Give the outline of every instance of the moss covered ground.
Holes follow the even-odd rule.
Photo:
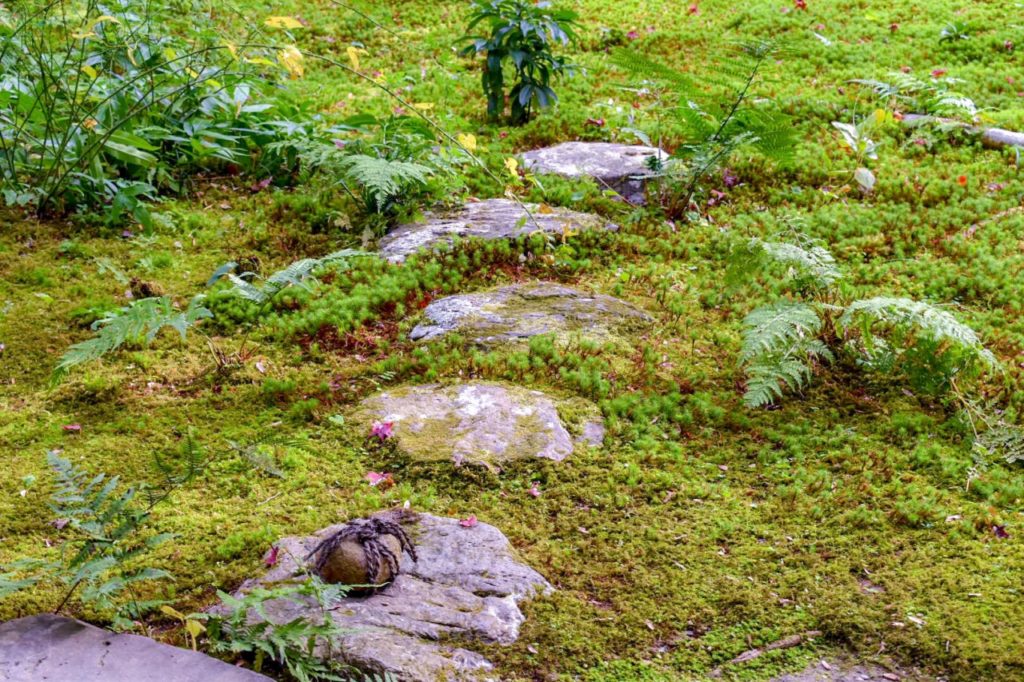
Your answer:
[[[177,535],[153,560],[176,578],[156,591],[183,612],[199,609],[262,568],[262,555],[281,534],[300,534],[408,500],[415,509],[491,522],[559,589],[529,606],[521,638],[514,646],[488,649],[508,679],[663,680],[698,678],[744,651],[808,629],[824,632],[817,641],[724,669],[724,679],[762,680],[836,648],[916,664],[959,681],[1024,679],[1024,476],[1019,465],[973,459],[963,423],[941,405],[842,365],[822,372],[812,388],[768,411],[743,408],[737,359],[741,317],[766,297],[758,286],[721,297],[721,278],[734,237],[770,235],[792,219],[829,246],[848,275],[847,295],[898,295],[952,303],[997,355],[1006,372],[983,389],[1014,417],[1024,404],[1024,240],[1023,183],[1014,152],[987,150],[963,134],[909,131],[893,120],[880,133],[876,191],[864,197],[850,185],[854,163],[830,123],[869,115],[879,105],[849,79],[882,77],[905,68],[922,78],[943,68],[996,124],[1024,130],[1024,69],[1008,41],[1024,46],[1020,8],[1008,2],[807,1],[807,11],[783,1],[670,0],[577,0],[585,35],[572,57],[584,70],[560,85],[561,104],[518,129],[485,123],[476,67],[455,55],[450,43],[465,27],[465,3],[442,0],[363,3],[388,32],[330,2],[245,1],[245,16],[294,15],[308,24],[294,33],[303,47],[342,59],[352,43],[363,45],[362,66],[428,109],[449,132],[475,134],[482,156],[496,171],[513,152],[570,139],[633,140],[622,128],[651,121],[650,103],[623,88],[627,79],[607,64],[605,46],[624,41],[699,77],[730,40],[777,37],[786,45],[765,88],[795,120],[801,140],[795,163],[781,170],[745,153],[731,165],[739,180],[700,223],[670,225],[606,200],[593,186],[547,181],[522,195],[601,213],[624,225],[616,235],[579,236],[553,253],[529,244],[467,247],[434,259],[414,259],[402,267],[366,263],[285,305],[248,340],[259,344],[248,364],[225,377],[203,373],[212,360],[200,336],[181,344],[172,336],[80,369],[54,388],[49,372],[68,345],[85,338],[97,311],[124,304],[126,288],[102,263],[187,301],[225,260],[257,257],[265,270],[361,243],[344,201],[303,188],[255,192],[229,178],[207,178],[190,198],[161,203],[162,225],[153,237],[129,237],[79,221],[42,223],[8,211],[0,238],[0,436],[6,469],[0,484],[0,561],[52,555],[60,533],[51,524],[46,450],[60,449],[77,464],[133,481],[159,479],[154,457],[173,458],[190,432],[214,460],[209,469],[155,512],[154,527]],[[359,398],[386,386],[469,377],[505,380],[599,403],[610,431],[604,446],[557,464],[515,463],[499,475],[409,462],[340,420]],[[621,297],[651,313],[657,323],[633,336],[633,351],[532,341],[527,350],[471,351],[451,337],[420,349],[406,339],[421,306],[434,296],[531,279],[555,280]],[[296,99],[327,116],[390,112],[396,103],[337,68],[309,62],[305,79],[293,82]],[[305,440],[306,448],[271,448],[275,469],[257,467],[227,442],[248,443],[269,432]],[[53,608],[57,593],[35,589],[0,602],[2,619]],[[489,178],[467,170],[464,191],[482,197],[502,194]],[[218,322],[215,340],[229,350],[243,343],[240,326]],[[155,615],[142,626],[171,641],[183,641],[171,622]],[[940,29],[954,20],[970,26],[969,40],[939,42]],[[369,487],[367,471],[392,471],[395,487]]]

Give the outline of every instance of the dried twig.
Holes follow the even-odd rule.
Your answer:
[[[808,640],[821,636],[822,632],[817,630],[813,630],[786,637],[771,643],[761,648],[756,648],[745,651],[722,666],[720,666],[709,673],[709,677],[714,678],[719,678],[722,674],[724,665],[730,665],[747,662],[753,660],[770,651],[795,647],[798,646]]]

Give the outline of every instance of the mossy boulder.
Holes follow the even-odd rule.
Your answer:
[[[522,341],[538,335],[551,334],[562,340],[578,335],[592,340],[603,341],[615,338],[617,332],[640,326],[652,321],[648,315],[629,303],[607,295],[592,294],[554,283],[539,282],[513,285],[490,291],[452,296],[433,301],[423,312],[425,320],[411,331],[410,338],[417,341],[427,341],[454,331],[483,346]]]
[[[654,158],[663,159],[668,156],[665,152],[655,147],[614,143],[572,141],[545,148],[528,151],[521,155],[524,167],[537,174],[554,174],[569,178],[592,177],[602,187],[614,190],[631,204],[644,204],[646,183],[656,174],[651,165]]]
[[[457,465],[472,463],[499,469],[503,463],[524,459],[539,458],[561,461],[571,454],[578,444],[597,446],[603,441],[604,429],[599,412],[594,405],[581,400],[558,400],[539,391],[497,383],[477,382],[446,386],[435,384],[403,387],[382,392],[363,401],[354,416],[356,422],[391,422],[398,447],[417,461],[452,461]]]
[[[466,203],[462,208],[450,213],[427,213],[421,221],[398,226],[381,239],[379,245],[382,256],[393,262],[400,262],[417,251],[433,249],[442,244],[450,244],[455,238],[514,239],[539,231],[555,235],[595,230],[617,230],[618,226],[596,215],[578,212],[563,208],[527,204],[528,213],[520,203],[507,199],[491,199]]]

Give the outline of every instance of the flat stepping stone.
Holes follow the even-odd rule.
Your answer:
[[[503,463],[535,458],[561,461],[573,453],[578,444],[597,446],[603,441],[604,428],[599,411],[594,405],[581,399],[557,400],[539,391],[498,383],[476,382],[445,386],[437,384],[402,387],[379,393],[363,401],[353,416],[356,423],[390,422],[399,448],[415,460],[424,462],[451,461],[457,466],[464,464],[480,464],[492,469],[499,469]]]
[[[610,340],[618,329],[652,321],[649,316],[631,304],[607,295],[591,294],[555,283],[540,282],[512,285],[491,291],[445,297],[432,302],[423,311],[426,321],[415,327],[409,337],[416,341],[428,341],[452,332],[468,336],[475,344],[490,345],[520,341],[542,334],[553,334],[563,340],[576,333],[592,340]]]
[[[329,610],[330,616],[346,633],[318,652],[369,673],[391,674],[404,682],[435,682],[439,680],[479,681],[492,679],[493,664],[483,655],[459,646],[468,641],[508,645],[516,640],[525,618],[518,605],[524,600],[553,591],[546,578],[517,560],[506,537],[497,528],[481,522],[466,528],[457,519],[418,514],[418,520],[405,526],[415,546],[418,561],[403,552],[400,572],[391,584],[373,596],[344,598]],[[288,537],[276,542],[278,564],[259,580],[246,582],[239,591],[303,576],[303,560],[323,538],[344,527],[342,523],[307,537]],[[265,610],[272,623],[286,623],[303,614],[319,619],[320,609],[311,602],[284,599],[268,602]],[[397,519],[392,512],[383,512],[377,517]]]
[[[554,146],[526,152],[520,155],[525,168],[539,174],[552,174],[574,179],[591,176],[603,187],[613,189],[628,202],[635,205],[642,205],[645,201],[645,185],[655,174],[649,166],[650,159],[658,157],[664,159],[669,155],[655,147],[614,143],[573,141],[562,143]]]
[[[40,614],[0,624],[0,678],[6,682],[135,682],[157,679],[163,682],[269,682],[271,678],[223,662],[200,653],[162,644],[141,636],[115,633],[73,619],[51,614]]]
[[[398,226],[380,240],[379,249],[383,256],[391,262],[400,262],[414,253],[452,243],[455,238],[514,239],[539,230],[554,235],[595,230],[615,231],[619,227],[596,215],[578,212],[563,208],[526,204],[533,216],[533,220],[518,202],[507,199],[489,199],[483,201],[466,203],[461,209],[449,214],[427,213],[422,221]]]

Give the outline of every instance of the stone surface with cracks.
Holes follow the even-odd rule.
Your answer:
[[[572,453],[577,445],[600,446],[604,436],[603,422],[595,405],[583,400],[558,400],[542,392],[506,384],[487,382],[472,382],[446,386],[435,384],[400,387],[379,393],[362,401],[353,416],[354,422],[390,422],[399,448],[416,461],[451,461],[457,465],[478,464],[497,470],[503,463],[534,458],[562,461]]]
[[[608,340],[621,328],[650,322],[651,318],[633,305],[611,296],[589,293],[554,283],[537,282],[525,284],[517,284],[490,291],[450,296],[432,302],[422,311],[426,320],[412,330],[409,337],[416,341],[428,341],[452,332],[467,336],[474,344],[491,345],[525,340],[541,334],[552,334],[562,339],[574,334],[596,341]]]
[[[482,201],[468,202],[461,208],[450,213],[427,213],[421,221],[401,225],[392,230],[380,240],[379,247],[383,256],[393,262],[401,262],[414,253],[450,244],[457,238],[512,239],[538,231],[558,236],[571,232],[576,233],[591,230],[615,231],[619,227],[596,215],[578,212],[563,208],[527,204],[529,215],[519,203],[508,199],[489,199]]]
[[[391,675],[401,682],[478,682],[495,679],[491,662],[481,653],[464,647],[468,644],[510,644],[516,640],[524,617],[518,605],[524,600],[548,593],[553,589],[543,576],[517,560],[509,542],[497,528],[481,522],[466,528],[456,519],[418,513],[403,521],[415,545],[418,561],[413,561],[407,552],[402,556],[401,571],[393,583],[370,597],[343,599],[329,609],[330,618],[344,630],[336,640],[318,647],[319,654],[366,672]],[[262,578],[244,583],[241,592],[262,584],[279,583],[302,575],[304,559],[322,538],[340,529],[339,524],[307,537],[287,537],[277,542],[277,564]],[[303,615],[316,619],[321,609],[310,601],[282,599],[269,602],[264,610],[272,622],[283,623]],[[391,512],[380,513],[395,519],[405,516]]]
[[[535,173],[560,175],[571,179],[591,176],[603,188],[614,190],[631,204],[640,205],[645,202],[645,184],[656,174],[649,165],[652,158],[666,159],[668,154],[655,147],[614,143],[571,141],[545,148],[528,151],[521,155],[524,167]]]

